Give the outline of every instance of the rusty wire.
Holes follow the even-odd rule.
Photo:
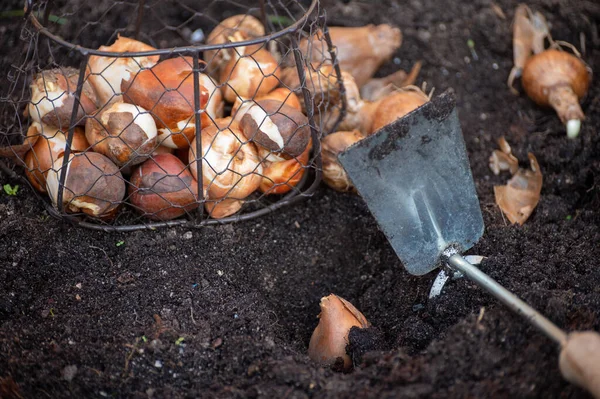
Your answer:
[[[93,5],[77,0],[26,0],[24,21],[19,38],[21,46],[5,69],[0,104],[0,155],[10,159],[0,165],[9,176],[22,169],[26,180],[43,200],[50,215],[90,229],[127,231],[181,225],[198,226],[239,221],[258,217],[311,196],[321,180],[320,137],[332,131],[344,116],[346,104],[344,88],[319,1],[260,0],[255,2],[179,0],[103,0]],[[256,36],[238,25],[221,36],[223,40],[206,44],[207,36],[224,18],[239,14],[242,21],[261,21],[265,32]],[[120,37],[136,39],[151,47],[124,52],[98,48],[116,42]],[[284,95],[277,100],[256,102],[277,87]],[[110,83],[114,73],[122,81],[119,88]],[[324,57],[311,59],[315,46]],[[232,117],[224,121],[222,109]],[[123,64],[128,73],[118,72]]]

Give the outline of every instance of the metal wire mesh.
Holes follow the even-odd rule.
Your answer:
[[[50,214],[89,228],[105,230],[131,230],[176,225],[198,226],[254,218],[311,196],[321,178],[320,138],[340,121],[345,111],[344,87],[325,23],[324,12],[317,1],[259,1],[255,2],[179,0],[103,0],[94,4],[81,0],[26,1],[25,18],[11,65],[0,65],[6,72],[0,104],[0,155],[11,160],[0,165],[9,174],[21,167],[29,183],[44,200]]]

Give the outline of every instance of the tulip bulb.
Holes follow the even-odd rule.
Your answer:
[[[115,216],[118,209],[121,204],[126,191],[125,182],[117,166],[104,155],[89,151],[84,153],[70,154],[66,168],[67,168],[63,192],[62,203],[66,211],[70,213],[83,213],[101,219],[111,219]],[[53,167],[47,172],[46,183],[47,190],[54,206],[58,207],[59,182],[64,158],[60,157],[54,161]]]
[[[238,212],[242,207],[245,201],[234,199],[229,199],[225,198],[227,199],[223,199],[205,202],[205,209],[209,216],[214,219],[221,219],[232,215]]]
[[[46,177],[47,173],[53,166],[55,161],[63,156],[67,145],[67,136],[61,131],[55,128],[45,125],[44,126],[34,123],[34,128],[38,130],[41,136],[33,147],[25,156],[25,165],[26,163],[25,175],[36,190],[42,193],[46,193]],[[74,131],[73,138],[71,145],[71,151],[76,152],[85,151],[89,146],[82,128],[76,127]]]
[[[527,60],[523,69],[522,78],[522,85],[528,96],[539,105],[554,108],[562,122],[567,128],[567,134],[569,138],[576,138],[579,133],[581,122],[585,117],[580,105],[580,101],[587,93],[591,80],[591,73],[583,61],[574,55],[563,51],[551,49],[534,55]]]
[[[402,43],[402,35],[400,29],[386,24],[376,26],[370,25],[359,27],[329,27],[330,38],[336,50],[337,61],[342,69],[350,73],[355,78],[357,85],[361,87],[368,82],[383,63],[390,59]],[[318,31],[315,35],[301,41],[299,46],[303,54],[307,54],[312,63],[316,64],[332,61],[326,46],[321,45],[326,41],[322,33]]]
[[[263,177],[259,188],[260,192],[267,194],[285,194],[294,188],[301,180],[305,172],[308,165],[310,151],[311,147],[310,143],[299,157],[286,160],[282,160],[274,162],[267,161],[263,161]]]
[[[159,60],[159,55],[154,56],[132,57],[118,57],[91,56],[88,63],[88,67],[86,73],[98,96],[98,106],[103,107],[107,104],[113,102],[119,102],[123,101],[121,94],[121,84],[122,80],[128,81],[133,77],[141,70],[153,67]],[[125,37],[119,35],[116,41],[111,46],[102,46],[97,50],[108,52],[116,52],[120,53],[131,52],[143,52],[156,50],[155,48],[139,41]]]
[[[243,46],[241,47],[236,47],[233,56],[221,71],[220,77],[220,81],[223,86],[223,94],[226,100],[230,102],[235,102],[237,98],[256,98],[265,95],[277,87],[280,82],[280,71],[278,62],[268,50],[262,47],[254,46]]]
[[[322,161],[323,179],[327,185],[338,191],[345,192],[355,192],[356,190],[338,159],[338,155],[352,145],[366,137],[360,131],[356,131],[342,131],[331,134],[323,138],[321,142],[322,154]]]
[[[267,151],[267,158],[272,153],[280,158],[287,159],[299,156],[304,152],[311,137],[311,133],[307,117],[299,111],[276,100],[261,100],[247,110],[240,123],[240,127],[247,139],[252,141]]]
[[[373,115],[372,130],[374,132],[402,117],[416,109],[429,101],[429,97],[419,89],[413,86],[408,86],[384,98],[379,104]]]
[[[202,161],[202,174],[203,186],[209,199],[220,199],[226,197],[230,199],[243,199],[259,188],[263,169],[257,154],[254,143],[247,142],[243,134],[236,123],[229,121],[229,126],[223,126],[223,122],[217,120],[218,126],[208,126],[202,130],[201,141],[203,154]],[[195,178],[197,178],[196,153],[196,144],[195,139],[189,150],[190,169]]]
[[[231,114],[235,121],[239,123],[249,108],[261,100],[275,100],[285,104],[299,111],[303,110],[297,95],[293,92],[286,88],[280,87],[270,92],[263,96],[259,97],[254,100],[237,98],[232,107]]]
[[[183,163],[175,156],[171,154],[159,154],[148,160],[136,168],[131,177],[128,191],[131,203],[138,212],[152,220],[158,220],[162,221],[174,219],[198,207],[198,189],[197,182]]]
[[[153,117],[141,107],[125,103],[114,103],[104,109],[93,118],[89,118],[86,123],[86,136],[94,151],[101,153],[111,159],[116,165],[121,166],[127,164],[134,165],[145,161],[153,152],[157,145],[157,129]]]
[[[362,313],[348,301],[334,294],[330,294],[329,296],[321,298],[320,304],[321,312],[319,315],[319,323],[312,334],[308,351],[309,357],[314,361],[322,365],[331,366],[341,365],[346,372],[352,368],[352,361],[346,352],[346,347],[349,342],[348,338],[351,327],[366,328],[370,327],[370,324]]]
[[[77,90],[79,75],[78,70],[70,67],[42,71],[35,76],[30,86],[32,94],[28,109],[28,113],[34,122],[41,123],[61,128],[66,131],[69,127],[75,102],[75,94]],[[84,81],[75,123],[79,125],[85,124],[85,116],[93,113],[96,109],[96,96],[90,82]]]
[[[206,44],[211,45],[225,44],[232,41],[232,38],[237,38],[237,41],[246,40],[260,37],[265,35],[265,29],[263,24],[256,18],[250,15],[244,14],[240,14],[227,18],[219,23],[211,32],[207,38]],[[209,50],[204,52],[204,59],[208,65],[208,71],[213,76],[219,76],[221,69],[233,58],[234,49],[222,49],[220,50]]]
[[[160,62],[151,69],[139,72],[133,80],[123,81],[121,86],[125,102],[134,104],[148,110],[152,113],[158,129],[158,143],[171,148],[188,148],[195,135],[194,94],[194,84],[193,61],[191,57],[177,57]],[[200,96],[201,122],[203,127],[212,124],[211,117],[216,117],[219,105],[211,106],[211,111],[216,113],[209,118],[207,104],[212,100],[218,104],[218,94],[211,94],[205,86],[199,85]],[[209,82],[214,89],[214,84],[208,77],[202,78],[205,82]]]

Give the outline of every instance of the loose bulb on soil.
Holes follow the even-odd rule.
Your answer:
[[[387,24],[380,25],[369,25],[361,27],[329,27],[330,38],[336,50],[337,60],[341,68],[351,74],[355,79],[357,84],[360,88],[371,79],[375,73],[384,62],[389,60],[402,43],[402,35],[400,29]],[[298,46],[304,54],[308,53],[311,61],[316,64],[324,62],[330,62],[331,57],[326,46],[322,45],[325,41],[324,34],[320,31],[308,39],[303,39]]]
[[[349,344],[348,337],[351,327],[368,328],[370,325],[365,316],[348,301],[336,295],[332,294],[321,299],[320,306],[319,323],[312,335],[309,345],[308,354],[312,360],[322,365],[333,366],[340,366],[346,371],[352,369],[352,362],[346,351],[346,346]]]
[[[95,152],[88,151],[84,153],[70,154],[64,183],[62,203],[67,213],[84,213],[97,218],[110,219],[114,217],[121,204],[126,191],[125,182],[117,166],[109,159],[103,155]],[[47,172],[46,183],[47,190],[54,206],[57,208],[59,188],[59,183],[64,159],[61,157],[54,161],[53,167]]]
[[[416,109],[429,101],[429,97],[419,89],[413,86],[409,86],[394,93],[383,99],[379,104],[373,116],[373,120],[372,131],[374,132],[402,117]]]
[[[591,73],[584,62],[576,56],[567,52],[553,49],[549,49],[527,59],[522,74],[522,85],[528,96],[539,105],[554,108],[562,122],[567,128],[567,134],[569,138],[575,138],[579,134],[581,122],[585,117],[580,105],[580,101],[587,93],[591,79]]]

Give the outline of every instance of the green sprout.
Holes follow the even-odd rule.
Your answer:
[[[146,336],[144,334],[141,338],[144,343],[147,343],[148,340]]]
[[[275,24],[286,27],[291,25],[295,22],[293,20],[285,16],[274,15],[270,15],[269,17],[268,15],[268,21],[273,24],[275,25]]]
[[[119,247],[125,244],[125,241],[123,240],[121,240],[117,242],[116,245],[118,247]]]
[[[185,339],[184,337],[180,337],[175,341],[175,345],[179,346],[182,345],[182,344]]]
[[[18,191],[19,191],[19,185],[11,186],[10,184],[6,184],[4,185],[3,186],[4,192],[8,195],[12,196],[16,196]]]

